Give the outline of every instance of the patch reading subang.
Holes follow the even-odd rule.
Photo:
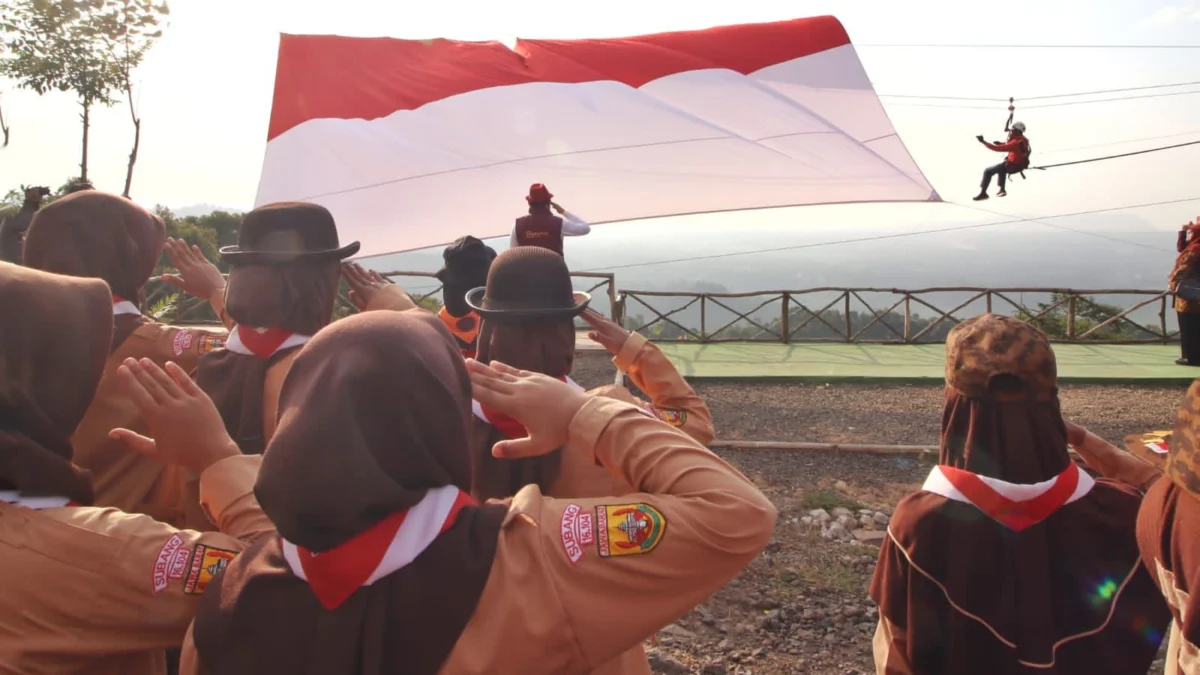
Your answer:
[[[592,514],[583,511],[578,504],[569,504],[564,510],[560,522],[560,536],[569,561],[573,564],[577,564],[584,554],[583,547],[592,544],[594,540],[593,532],[594,524]]]
[[[173,351],[176,356],[181,356],[185,351],[191,347],[193,339],[192,333],[187,330],[178,330],[175,334],[173,340]]]
[[[173,569],[174,560],[179,553],[184,542],[178,534],[173,534],[163,545],[156,558],[152,574],[152,585],[154,594],[160,593],[167,588],[168,580]]]
[[[597,542],[598,552],[601,557],[611,557],[635,555],[643,555],[652,551],[661,541],[666,529],[666,520],[660,511],[647,504],[626,504],[622,505],[597,506],[596,510],[597,524]]]

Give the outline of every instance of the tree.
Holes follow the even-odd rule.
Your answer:
[[[141,119],[138,113],[133,91],[132,73],[141,63],[148,51],[162,34],[160,25],[169,14],[169,7],[165,1],[158,5],[151,0],[110,0],[108,7],[101,12],[98,18],[99,37],[105,46],[106,57],[114,63],[120,75],[120,87],[126,97],[134,130],[134,137],[128,163],[123,195],[129,198],[134,167],[137,159],[140,142]]]
[[[109,48],[111,37],[106,33],[112,22],[105,19],[107,0],[10,0],[0,18],[0,30],[4,35],[5,58],[0,63],[3,73],[15,80],[19,86],[43,95],[51,91],[71,92],[75,94],[81,107],[82,137],[80,180],[87,181],[90,114],[95,105],[109,106],[115,103],[114,94],[123,88],[123,73],[120,62],[112,57]]]

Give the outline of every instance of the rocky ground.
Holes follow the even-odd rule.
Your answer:
[[[758,485],[780,510],[776,535],[766,551],[744,573],[695,610],[662,631],[648,647],[655,673],[719,675],[849,675],[874,673],[870,645],[878,615],[866,592],[890,507],[922,482],[931,465],[906,456],[870,456],[847,453],[746,450],[720,453]],[[936,445],[943,394],[940,386],[702,382],[695,385],[713,411],[719,440],[785,441]],[[1061,394],[1066,416],[1117,443],[1128,433],[1168,427],[1185,387],[1067,386]],[[588,388],[612,382],[614,371],[603,354],[582,354],[573,375]]]

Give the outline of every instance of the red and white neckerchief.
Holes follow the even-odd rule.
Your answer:
[[[0,502],[34,510],[38,510],[71,506],[79,506],[66,497],[54,496],[22,496],[16,491],[6,491],[0,490]]]
[[[224,346],[226,350],[239,354],[256,356],[261,359],[268,359],[278,351],[302,345],[311,340],[311,336],[299,335],[278,327],[264,329],[238,326],[234,326]]]
[[[141,313],[137,306],[133,303],[117,295],[112,294],[113,316],[126,315],[140,315]]]
[[[453,526],[462,508],[475,504],[470,496],[454,486],[444,486],[430,490],[420,502],[406,510],[395,513],[334,549],[317,554],[283,539],[282,544],[283,555],[293,574],[308,583],[323,606],[331,610],[339,606],[360,587],[368,586],[411,563],[443,532]]]
[[[1047,518],[1060,508],[1081,498],[1090,492],[1096,482],[1072,461],[1065,470],[1053,479],[1034,484],[1017,484],[979,475],[949,466],[935,466],[921,489],[955,501],[971,504],[999,523],[1014,531],[1018,532]]]
[[[490,424],[504,435],[507,439],[514,440],[528,437],[528,432],[522,424],[513,418],[481,404],[476,400],[472,400],[472,411],[477,418]],[[583,387],[568,377],[558,378],[579,391],[583,391]]]

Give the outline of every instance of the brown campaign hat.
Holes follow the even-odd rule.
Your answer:
[[[1044,333],[1034,326],[1014,318],[993,314],[987,314],[964,321],[949,332],[946,344],[946,381],[948,386],[965,396],[973,398],[985,398],[989,396],[992,379],[1003,374],[1017,378],[1024,384],[1026,395],[1040,399],[1053,398],[1057,393],[1057,373],[1055,355]]]
[[[530,246],[522,246],[502,252],[493,263],[489,272],[486,286],[474,289],[467,294],[466,303],[481,317],[503,323],[549,321],[574,318],[586,309],[590,301],[590,294],[573,291],[570,273],[562,257],[546,249]]]
[[[296,202],[284,202],[261,206],[246,214],[239,229],[238,245],[220,248],[221,259],[232,265],[282,265],[304,261],[342,260],[358,252],[361,243],[355,242],[340,247],[334,218],[328,210],[316,204]]]

